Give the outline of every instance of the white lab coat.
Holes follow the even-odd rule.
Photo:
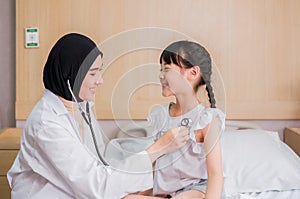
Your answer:
[[[130,193],[151,188],[153,184],[152,167],[151,160],[145,151],[130,157],[120,163],[118,168],[109,166],[104,166],[97,156],[93,145],[86,135],[85,142],[82,142],[82,138],[79,135],[78,127],[73,119],[57,96],[46,89],[44,95],[34,108],[27,120],[22,132],[20,150],[12,167],[9,171],[7,175],[9,183],[12,189],[11,195],[13,199],[24,199],[28,198],[33,199],[55,199],[67,199],[71,198],[90,199],[96,198],[101,199],[118,199]],[[104,144],[100,133],[96,131],[99,148],[103,153]]]

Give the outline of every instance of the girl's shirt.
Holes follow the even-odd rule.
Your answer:
[[[158,194],[170,194],[191,184],[197,182],[201,179],[207,179],[206,158],[206,153],[204,149],[204,142],[196,142],[194,131],[205,128],[214,118],[218,118],[220,122],[219,121],[220,136],[223,131],[225,126],[225,114],[220,110],[216,108],[206,108],[204,105],[200,104],[188,112],[181,116],[171,117],[169,114],[169,110],[170,104],[167,104],[162,107],[155,109],[148,117],[148,121],[152,129],[154,140],[156,140],[166,131],[171,128],[174,128],[180,126],[181,120],[185,118],[189,118],[192,120],[192,124],[190,128],[190,138],[185,146],[171,153],[164,155],[157,160],[156,160],[153,191],[155,195]]]

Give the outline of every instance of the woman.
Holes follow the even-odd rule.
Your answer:
[[[60,38],[51,50],[44,68],[44,74],[43,78],[45,89],[44,95],[33,109],[27,120],[22,133],[20,150],[12,167],[7,174],[9,183],[12,189],[12,198],[44,198],[103,198],[107,199],[124,197],[129,193],[145,190],[151,188],[153,183],[152,164],[157,158],[184,145],[188,137],[188,129],[183,127],[171,129],[156,142],[144,151],[132,156],[120,163],[124,172],[113,169],[102,157],[104,146],[100,130],[97,126],[95,116],[90,111],[97,87],[103,83],[101,72],[102,68],[102,53],[97,47],[94,42],[85,36],[75,33],[71,33]]]

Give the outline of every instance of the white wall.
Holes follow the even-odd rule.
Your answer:
[[[279,133],[281,140],[283,140],[283,136],[284,128],[289,127],[300,127],[300,120],[244,120],[240,121],[236,121],[239,122],[252,123],[266,130],[274,131]],[[121,128],[133,122],[138,122],[143,120],[134,121],[126,120],[115,120],[117,121],[109,120],[99,120],[99,124],[101,127],[103,131],[104,135],[104,140],[106,143],[111,139],[116,137]],[[24,125],[25,121],[17,121],[17,127],[22,128]]]
[[[15,127],[15,0],[1,0],[0,3],[0,94],[0,130],[7,127]]]

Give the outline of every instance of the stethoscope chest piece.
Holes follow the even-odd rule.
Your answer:
[[[181,121],[180,125],[183,126],[188,127],[186,128],[190,128],[192,125],[192,119],[190,118],[183,118]]]

